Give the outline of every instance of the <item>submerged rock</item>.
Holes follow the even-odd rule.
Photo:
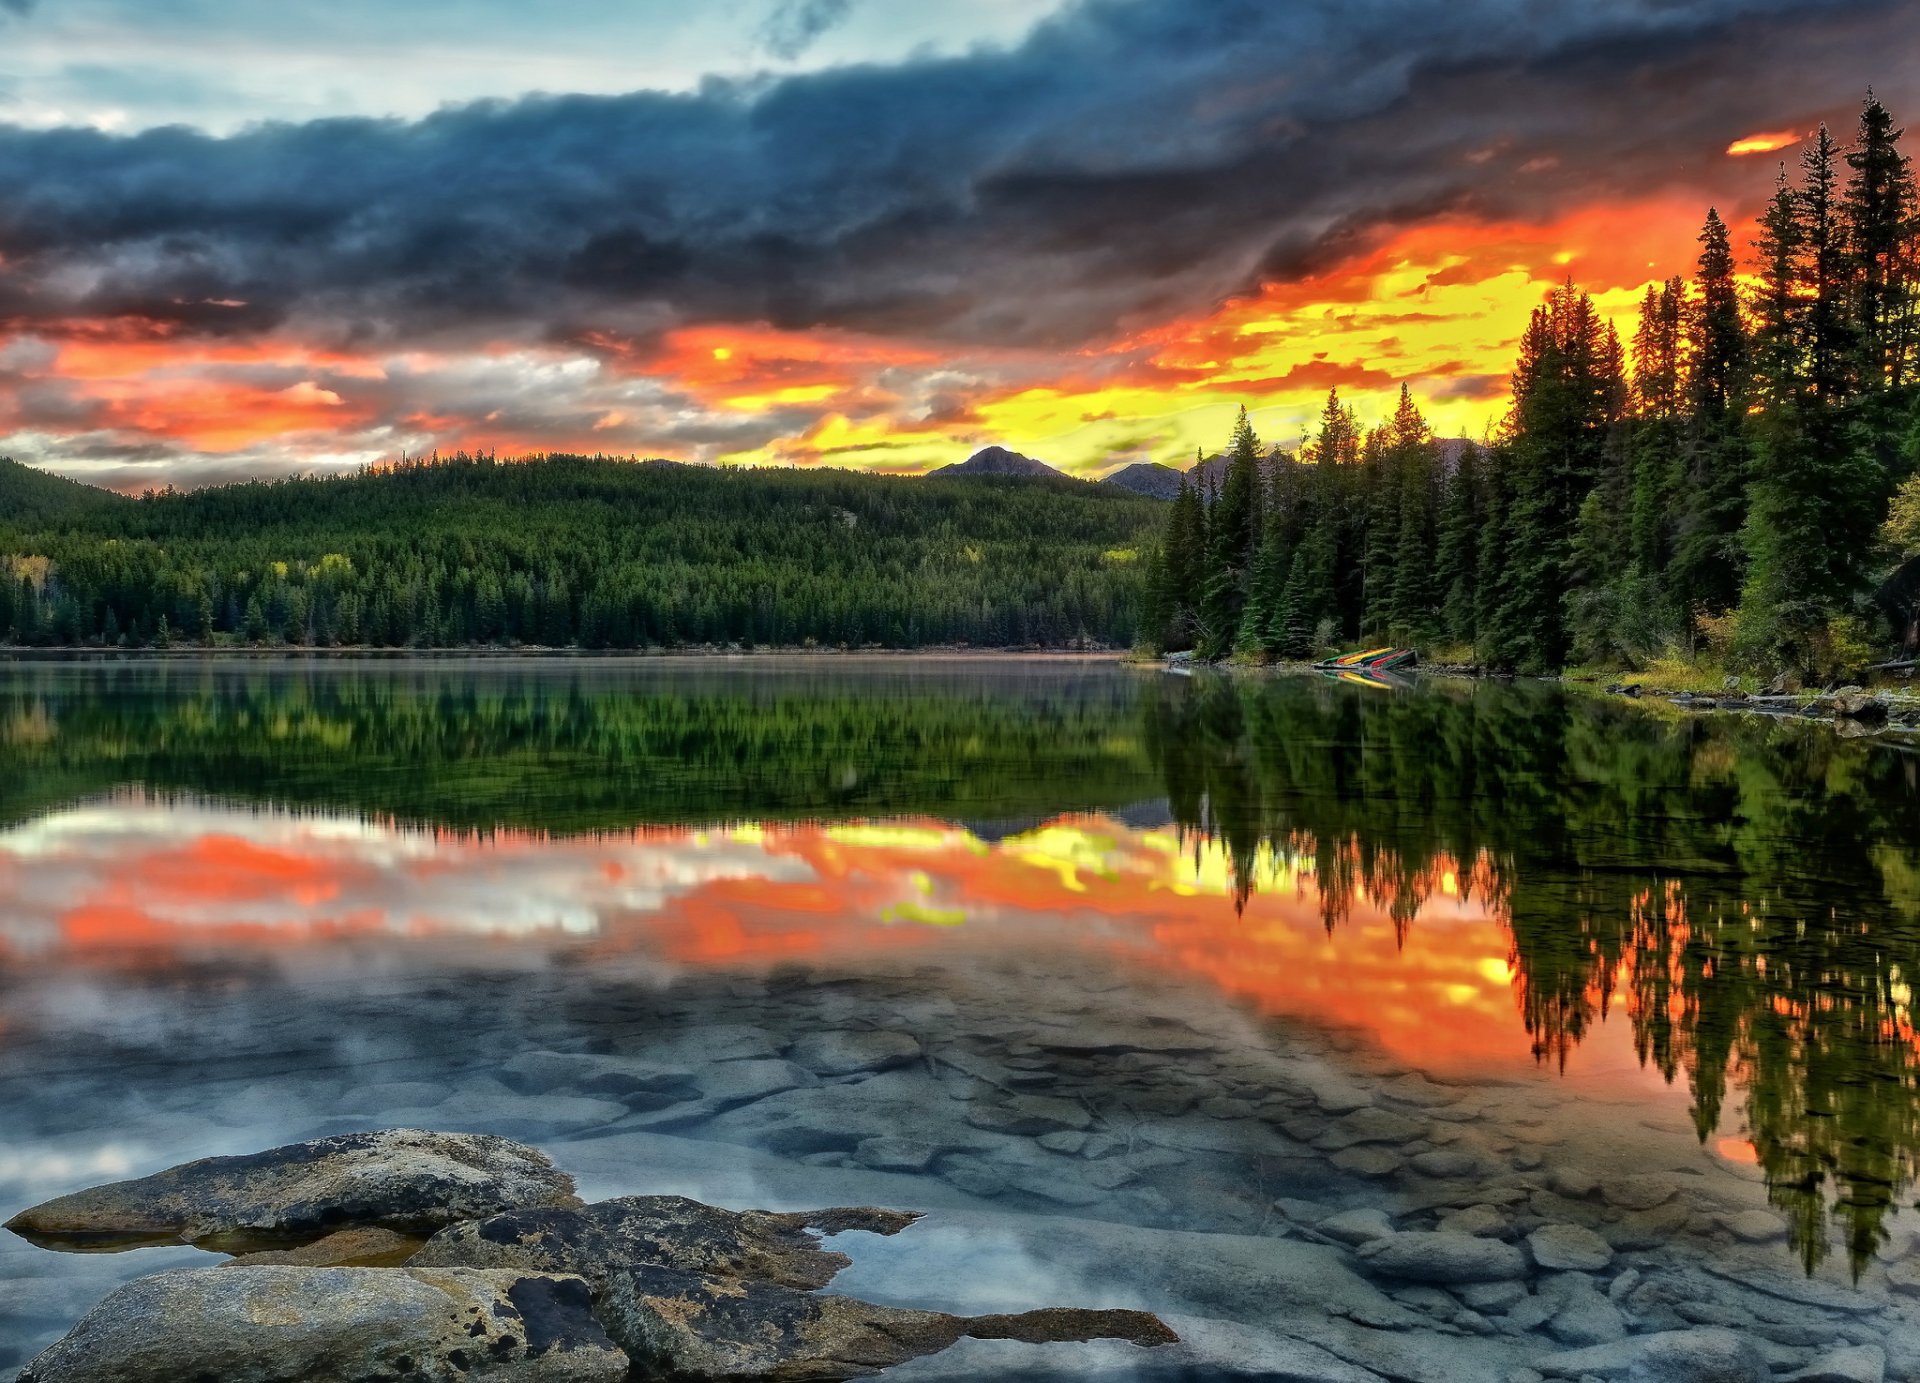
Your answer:
[[[825,1381],[863,1377],[904,1361],[943,1350],[963,1337],[1045,1343],[1119,1339],[1144,1347],[1175,1343],[1179,1337],[1155,1316],[1137,1311],[1051,1308],[1011,1315],[969,1317],[881,1306],[846,1298],[810,1294],[779,1286],[655,1268],[636,1268],[613,1274],[599,1305],[608,1333],[629,1353],[640,1376],[695,1380]]]
[[[1449,1284],[1499,1281],[1523,1277],[1528,1269],[1525,1257],[1517,1247],[1495,1240],[1462,1233],[1440,1232],[1401,1232],[1374,1239],[1357,1249],[1363,1270],[1378,1276],[1443,1285]]]
[[[403,1265],[422,1247],[424,1240],[417,1236],[404,1235],[379,1227],[345,1230],[290,1250],[264,1251],[238,1256],[219,1266],[224,1268],[270,1266],[329,1267],[382,1267]]]
[[[830,1234],[856,1229],[891,1236],[915,1222],[917,1213],[861,1207],[790,1213],[727,1210],[679,1196],[622,1197],[579,1208],[543,1208],[514,1211],[448,1227],[435,1235],[411,1260],[412,1267],[492,1268],[581,1275],[599,1292],[612,1274],[625,1267],[654,1267],[760,1281],[803,1290],[823,1286],[851,1262],[846,1255],[821,1249],[818,1231]]]
[[[481,1379],[512,1383],[620,1383],[630,1365],[593,1316],[587,1286],[579,1280],[493,1271],[264,1267],[235,1272],[177,1269],[134,1281],[109,1295],[67,1335],[24,1369],[19,1383],[151,1383],[155,1380],[205,1380],[209,1383],[366,1383],[403,1378],[428,1383]]]
[[[1534,1367],[1549,1378],[1624,1380],[1628,1383],[1765,1383],[1772,1373],[1756,1347],[1736,1332],[1718,1327],[1653,1333],[1551,1355],[1536,1361]]]

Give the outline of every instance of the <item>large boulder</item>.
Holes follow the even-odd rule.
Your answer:
[[[1178,1337],[1155,1316],[1137,1311],[1052,1308],[1010,1315],[968,1317],[882,1306],[843,1297],[810,1294],[775,1285],[653,1268],[633,1268],[613,1274],[600,1301],[600,1320],[632,1359],[638,1376],[694,1380],[769,1380],[773,1383],[817,1383],[866,1376],[903,1361],[943,1350],[963,1337],[1043,1343],[1119,1339],[1144,1347],[1175,1343]]]
[[[613,1272],[626,1267],[655,1267],[762,1281],[805,1290],[822,1286],[851,1261],[843,1254],[822,1250],[816,1230],[833,1234],[853,1228],[891,1236],[915,1222],[918,1214],[871,1208],[840,1208],[809,1212],[730,1211],[679,1196],[639,1196],[614,1199],[577,1209],[535,1209],[510,1212],[448,1227],[437,1234],[410,1260],[413,1267],[507,1268],[535,1272],[579,1274],[600,1290]]]
[[[413,1383],[449,1383],[478,1379],[512,1383],[621,1383],[630,1364],[595,1319],[587,1286],[578,1279],[534,1276],[508,1271],[261,1267],[235,1272],[176,1269],[137,1280],[110,1294],[67,1335],[25,1368],[19,1383],[151,1383],[155,1380],[193,1380],[197,1383],[372,1383],[403,1378]]]
[[[520,1207],[578,1205],[572,1180],[537,1150],[496,1136],[402,1129],[341,1135],[252,1154],[201,1159],[142,1178],[71,1193],[26,1210],[7,1222],[7,1229],[46,1247],[99,1247],[117,1243],[180,1241],[236,1251],[287,1246],[314,1240],[348,1227],[375,1226],[424,1237],[447,1225]]]

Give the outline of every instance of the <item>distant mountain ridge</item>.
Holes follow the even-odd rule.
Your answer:
[[[926,473],[932,477],[981,476],[1012,476],[1069,478],[1062,472],[1040,461],[997,445],[979,449],[965,461],[940,467]]]
[[[1130,464],[1104,477],[1101,483],[1115,486],[1146,497],[1168,500],[1176,498],[1185,474],[1178,469],[1160,463],[1143,461]]]

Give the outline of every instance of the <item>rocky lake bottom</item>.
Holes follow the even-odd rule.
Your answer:
[[[851,1261],[791,1311],[900,1323],[915,1346],[754,1376],[822,1380],[880,1367],[899,1379],[1391,1383],[1867,1383],[1920,1378],[1920,1046],[1910,986],[1920,967],[1920,758],[1798,717],[1666,715],[1549,686],[1181,677],[1099,663],[766,660],[727,665],[120,662],[0,665],[0,1221],[66,1195],[200,1160],[384,1130],[515,1139],[605,1218],[632,1197],[685,1197],[723,1211],[828,1212],[826,1249]],[[147,1246],[0,1233],[0,1383],[142,1383],[138,1363],[74,1372],[111,1302],[218,1296],[328,1290],[359,1310],[366,1285],[492,1292],[404,1234],[344,1266],[218,1265],[253,1247],[159,1228]]]
[[[1119,1343],[1061,1347],[974,1340],[888,1372],[901,1379],[1215,1377],[1432,1381],[1594,1377],[1871,1379],[1920,1375],[1920,1257],[1904,1224],[1854,1281],[1842,1262],[1805,1275],[1755,1169],[1703,1147],[1681,1110],[1633,1085],[1577,1097],[1549,1073],[1440,1081],[1378,1052],[1361,1033],[1256,1018],[1200,985],[1068,957],[1051,968],[1031,953],[1007,963],[976,953],[950,964],[868,962],[857,974],[801,967],[668,978],[607,964],[415,972],[399,961],[295,979],[209,970],[115,993],[47,986],[35,1004],[68,1028],[57,1048],[11,1040],[0,1056],[0,1095],[10,1111],[0,1208],[172,1161],[363,1129],[412,1127],[500,1134],[537,1145],[578,1178],[583,1197],[676,1193],[742,1209],[874,1204],[928,1212],[910,1236],[840,1235],[829,1242],[854,1260],[832,1289],[879,1303],[970,1313],[1021,1310],[1040,1303],[1157,1311],[1183,1342],[1149,1354]],[[0,1379],[58,1336],[114,1284],[166,1267],[215,1261],[192,1248],[55,1256],[16,1238],[0,1245]],[[74,1059],[73,1024],[89,1028],[89,1059]]]

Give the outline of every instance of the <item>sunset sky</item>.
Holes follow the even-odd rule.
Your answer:
[[[1711,202],[1743,233],[1802,135],[1824,119],[1849,134],[1867,84],[1908,121],[1920,110],[1920,4],[1913,0],[1205,0],[717,0],[701,6],[655,0],[423,0],[402,6],[368,0],[0,0],[0,454],[122,489],[346,468],[435,449],[576,450],[696,460],[923,470],[999,442],[1081,475],[1218,448],[1241,402],[1267,439],[1293,445],[1332,385],[1374,420],[1404,379],[1443,433],[1478,435],[1502,413],[1513,346],[1532,303],[1570,274],[1627,330],[1643,283],[1691,267],[1698,224]]]

